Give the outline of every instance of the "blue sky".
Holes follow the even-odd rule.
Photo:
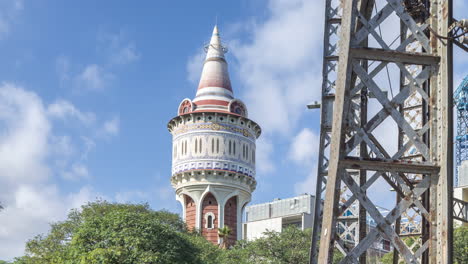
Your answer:
[[[252,203],[266,202],[276,197],[283,198],[306,192],[314,193],[319,120],[318,111],[308,111],[304,105],[320,98],[322,55],[323,3],[314,0],[200,1],[150,1],[128,2],[102,1],[39,1],[2,0],[0,4],[0,138],[0,198],[6,209],[0,214],[0,258],[8,259],[22,254],[24,242],[35,235],[47,231],[48,223],[64,219],[68,210],[98,197],[117,202],[147,202],[155,209],[167,209],[174,212],[182,211],[169,182],[171,169],[171,137],[165,125],[174,115],[182,98],[194,98],[203,61],[203,46],[209,40],[217,15],[221,36],[229,49],[227,59],[235,95],[247,104],[251,118],[262,126],[263,133],[257,145],[257,189],[254,193]],[[466,59],[457,59],[455,79],[460,80],[468,68]],[[461,1],[456,1],[456,14],[467,10]]]

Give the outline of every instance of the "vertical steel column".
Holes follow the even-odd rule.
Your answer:
[[[344,1],[339,48],[339,64],[334,107],[329,166],[323,212],[323,219],[318,263],[331,263],[333,259],[333,250],[335,243],[340,244],[336,232],[339,216],[357,200],[364,207],[365,211],[377,224],[377,228],[373,229],[353,248],[346,250],[346,256],[341,263],[357,263],[364,252],[381,237],[389,239],[393,246],[407,263],[419,263],[424,253],[429,251],[429,263],[451,263],[451,190],[452,165],[451,118],[451,44],[438,38],[432,33],[429,39],[425,34],[427,27],[441,36],[447,36],[451,9],[451,1],[433,0],[430,4],[414,1],[387,0],[387,4],[370,19],[365,17],[365,0]],[[399,232],[395,231],[395,221],[410,209],[415,210],[428,222],[429,237],[421,237],[421,246],[414,251],[406,246]],[[385,217],[380,213],[377,207],[365,192],[378,178],[382,178],[395,189],[396,194],[401,198],[396,206]],[[404,137],[403,146],[394,154],[389,152],[371,133],[388,118],[396,123]],[[411,33],[397,48],[392,47],[376,32],[376,28],[391,15],[396,15]],[[366,90],[373,94],[382,108],[363,126],[356,126],[353,113],[354,99]],[[396,65],[405,80],[402,90],[390,100],[374,77],[389,63]],[[422,105],[428,104],[428,122],[417,128],[412,126],[406,116],[397,108],[415,94],[422,99]],[[352,175],[356,170],[365,170],[374,174],[364,182],[357,182]],[[412,146],[421,156],[421,161],[408,160],[405,155]],[[361,45],[368,36],[372,36],[380,47],[376,48],[368,48]],[[353,195],[346,201],[340,201],[342,183]],[[363,141],[371,154],[369,158],[363,156],[356,148],[362,147]],[[423,49],[413,52],[407,51],[407,46],[416,41]],[[363,67],[368,61],[377,62],[377,66],[371,69]],[[427,7],[431,17],[421,19],[420,14]],[[408,70],[412,65],[417,69],[413,72]],[[355,27],[358,23],[364,24],[363,28]],[[419,179],[415,180],[415,175],[421,175]],[[421,200],[428,196],[423,204]]]
[[[322,203],[328,172],[328,168],[329,154],[327,150],[330,146],[330,139],[333,111],[334,94],[336,75],[336,70],[338,61],[337,50],[338,34],[341,22],[340,11],[340,6],[337,0],[325,0],[324,31],[323,54],[321,100],[321,114],[320,139],[317,174],[317,180],[315,194],[314,219],[312,234],[312,239],[309,264],[317,263],[318,251],[318,245],[322,216]]]

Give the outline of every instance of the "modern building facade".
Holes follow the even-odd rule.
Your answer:
[[[314,216],[315,196],[307,194],[285,199],[276,199],[271,202],[247,206],[245,210],[245,221],[243,224],[242,238],[246,240],[253,240],[264,237],[266,231],[282,232],[287,227],[294,226],[303,230],[313,227]],[[358,209],[354,203],[350,208],[344,212],[343,217],[350,217],[349,221],[341,221],[338,227],[338,232],[343,242],[350,248],[354,247],[356,237],[355,228],[347,228],[346,225],[356,225],[357,221],[350,210]],[[385,254],[393,250],[390,241],[382,238],[373,243],[368,252],[369,258],[380,258]],[[376,223],[371,217],[367,217],[367,231],[369,232],[377,227]],[[380,213],[386,216],[390,211],[384,208],[378,207]],[[408,229],[412,228],[411,224],[406,222],[409,220],[405,218],[401,220]]]
[[[228,72],[228,65],[225,57],[226,49],[221,42],[217,26],[215,26],[210,43],[205,48],[206,56],[197,92],[193,100],[186,98],[179,104],[178,115],[169,121],[168,128],[173,137],[172,176],[171,181],[176,193],[176,199],[182,203],[184,220],[189,228],[199,230],[205,238],[215,244],[219,243],[218,228],[228,225],[231,230],[227,243],[232,244],[241,237],[242,210],[251,199],[251,194],[256,188],[255,172],[256,140],[261,135],[261,129],[259,125],[248,118],[248,112],[244,103],[240,99],[235,99]]]
[[[245,211],[246,213],[246,220],[243,226],[243,239],[248,240],[253,240],[262,237],[264,232],[271,231],[282,232],[283,229],[288,226],[295,226],[303,230],[308,228],[312,228],[313,222],[313,212],[315,200],[314,196],[307,194],[287,199],[276,199],[271,202],[248,206]]]

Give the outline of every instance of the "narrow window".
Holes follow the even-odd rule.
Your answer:
[[[187,154],[187,139],[185,142],[185,154]]]
[[[233,154],[236,155],[236,142],[233,142]]]
[[[249,154],[248,156],[249,152],[248,145],[246,145],[246,158],[248,161],[249,158]]]
[[[216,152],[219,153],[219,139],[217,139]]]
[[[199,141],[200,153],[202,152],[202,140],[200,137]]]
[[[210,214],[207,218],[208,223],[207,224],[207,228],[211,229],[212,227],[213,229],[213,218]]]
[[[229,155],[231,155],[231,142],[229,139],[229,148],[228,146]]]
[[[255,162],[255,151],[256,150],[252,149],[252,160],[254,164]]]
[[[198,153],[198,141],[199,140],[195,139],[195,153]]]
[[[214,146],[215,146],[214,142],[214,138],[212,138],[212,153],[214,153]]]

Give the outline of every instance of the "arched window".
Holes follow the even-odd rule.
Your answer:
[[[215,227],[215,217],[214,213],[210,212],[209,212],[204,215],[205,223],[205,228],[210,229],[216,228]]]
[[[207,228],[212,229],[213,227],[213,218],[210,214],[207,219],[208,223],[207,224]]]

